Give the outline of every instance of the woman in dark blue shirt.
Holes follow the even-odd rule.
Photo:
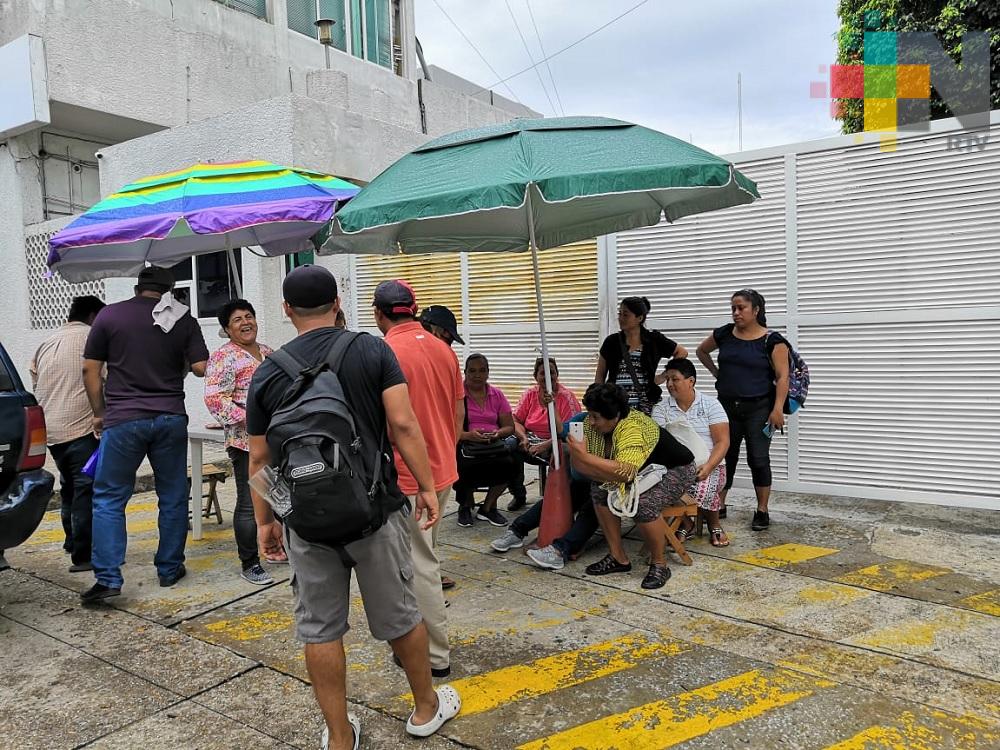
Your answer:
[[[754,290],[742,289],[730,298],[733,323],[716,329],[698,346],[697,358],[716,378],[718,397],[729,417],[730,433],[730,446],[726,456],[727,480],[722,495],[724,508],[725,496],[732,484],[743,440],[747,442],[747,461],[750,468],[758,506],[752,520],[753,531],[769,527],[768,503],[772,481],[769,452],[772,432],[784,427],[785,420],[783,409],[789,386],[789,348],[783,337],[775,333],[768,334],[764,297]],[[714,362],[711,353],[719,349],[718,364]]]

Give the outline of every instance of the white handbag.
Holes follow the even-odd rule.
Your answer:
[[[634,480],[624,486],[624,492],[616,486],[608,492],[608,507],[614,515],[623,518],[633,518],[637,513],[640,496],[660,482],[666,472],[665,467],[655,464],[650,464],[639,471]]]
[[[694,457],[695,465],[699,467],[703,465],[709,460],[710,452],[707,445],[702,438],[689,423],[685,417],[667,423],[664,428],[679,442],[689,449]]]

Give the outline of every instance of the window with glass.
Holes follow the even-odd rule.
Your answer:
[[[393,68],[393,27],[396,22],[397,4],[392,0],[287,0],[288,25],[290,29],[314,38],[319,38],[315,23],[318,18],[332,18],[335,22],[333,29],[333,47],[387,68]]]
[[[197,318],[215,318],[225,303],[237,297],[237,288],[234,282],[232,269],[225,251],[200,255],[176,265],[172,269],[176,283],[173,297],[191,308],[192,315]],[[234,251],[236,271],[242,289],[242,263],[240,251],[237,247]]]
[[[230,8],[254,15],[258,18],[263,19],[267,18],[267,0],[215,0],[218,2]]]

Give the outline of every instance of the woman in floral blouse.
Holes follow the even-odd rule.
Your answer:
[[[220,324],[230,340],[210,356],[205,377],[205,405],[225,430],[225,444],[233,466],[237,498],[233,522],[238,551],[242,566],[242,578],[251,583],[263,585],[273,582],[273,578],[260,564],[257,540],[257,530],[249,486],[249,461],[245,408],[247,392],[253,375],[259,364],[274,350],[256,341],[258,330],[254,308],[247,300],[238,299],[228,302],[218,315]],[[287,562],[287,557],[283,555],[268,562]]]

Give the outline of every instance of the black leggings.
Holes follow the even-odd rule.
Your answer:
[[[745,438],[747,446],[747,461],[751,472],[754,487],[771,487],[772,477],[769,453],[771,441],[763,432],[771,411],[773,400],[769,395],[754,399],[719,399],[725,410],[729,419],[730,445],[725,459],[727,475],[725,489],[731,489],[740,454],[741,445]]]

